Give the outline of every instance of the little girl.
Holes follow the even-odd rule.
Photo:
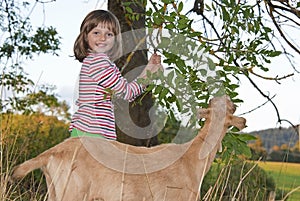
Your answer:
[[[143,92],[144,87],[135,81],[129,82],[121,75],[119,70],[112,61],[120,57],[122,52],[122,44],[119,21],[111,12],[103,10],[96,10],[89,13],[82,22],[80,29],[80,33],[75,42],[74,47],[74,52],[76,59],[83,63],[80,73],[79,86],[79,97],[75,104],[78,106],[77,112],[73,115],[70,127],[71,137],[87,136],[102,137],[109,139],[116,140],[115,121],[112,100],[112,93],[122,97],[126,100],[132,100]],[[153,54],[144,70],[139,77],[146,78],[146,71],[155,72],[161,68],[161,60],[160,56]]]

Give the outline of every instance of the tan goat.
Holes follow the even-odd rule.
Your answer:
[[[231,101],[224,97],[213,98],[210,102],[208,109],[200,109],[200,117],[206,118],[205,124],[194,139],[184,144],[164,144],[154,147],[149,148],[132,146],[114,141],[85,137],[68,139],[54,147],[44,152],[38,156],[16,167],[12,176],[15,179],[23,177],[34,169],[41,168],[46,178],[48,189],[48,201],[90,201],[94,200],[109,201],[162,201],[166,200],[171,201],[196,201],[199,197],[199,190],[204,176],[209,169],[215,157],[216,153],[227,130],[230,125],[235,126],[240,129],[244,128],[245,124],[245,119],[240,117],[233,116],[235,108]]]

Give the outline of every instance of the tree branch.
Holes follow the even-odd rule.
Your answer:
[[[276,28],[280,34],[281,36],[286,42],[289,46],[299,54],[300,54],[300,50],[293,45],[286,37],[282,30],[281,29],[279,25],[275,19],[274,14],[273,16],[274,6],[270,1],[267,1],[268,4],[267,4],[269,7],[269,11],[268,13],[272,20]]]
[[[275,110],[277,118],[277,120],[280,124],[282,121],[282,120],[279,113],[278,109],[276,105],[273,101],[272,99],[273,97],[271,98],[267,95],[262,92],[262,91],[257,85],[250,77],[247,73],[249,71],[245,72],[245,70],[242,70],[242,72],[249,81],[258,92],[272,104]],[[235,59],[234,61],[235,65],[239,67],[240,67],[237,61]]]
[[[280,80],[281,80],[285,79],[294,75],[294,73],[289,74],[282,77],[277,77],[279,76],[273,77],[266,77],[258,74],[253,71],[253,67],[252,67],[248,69],[248,73],[249,72],[254,75],[258,77],[262,78],[266,80],[273,80],[277,82],[279,84],[280,84],[279,81]]]

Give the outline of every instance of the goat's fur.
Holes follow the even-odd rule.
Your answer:
[[[201,118],[206,118],[205,124],[196,137],[191,141],[184,144],[163,144],[152,148],[137,147],[113,141],[102,139],[85,137],[77,138],[70,138],[34,158],[27,161],[16,167],[12,176],[15,179],[22,178],[34,169],[41,168],[46,178],[48,189],[48,201],[89,201],[93,200],[110,201],[160,201],[165,200],[172,201],[176,200],[181,201],[196,201],[199,196],[199,190],[204,176],[209,169],[215,157],[216,153],[227,130],[230,125],[243,129],[245,125],[245,119],[240,117],[233,116],[235,108],[231,101],[224,97],[215,98],[211,100],[208,109],[201,109],[199,113]]]

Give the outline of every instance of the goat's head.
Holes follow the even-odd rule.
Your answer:
[[[202,159],[206,157],[214,150],[221,147],[221,141],[225,135],[229,126],[235,126],[240,130],[244,128],[246,120],[241,117],[237,117],[233,115],[236,109],[235,105],[231,102],[228,96],[224,96],[220,97],[216,97],[211,100],[207,109],[200,109],[198,114],[200,118],[205,118],[206,120],[204,127],[200,130],[198,138],[202,139],[203,143],[199,153],[199,158]]]

